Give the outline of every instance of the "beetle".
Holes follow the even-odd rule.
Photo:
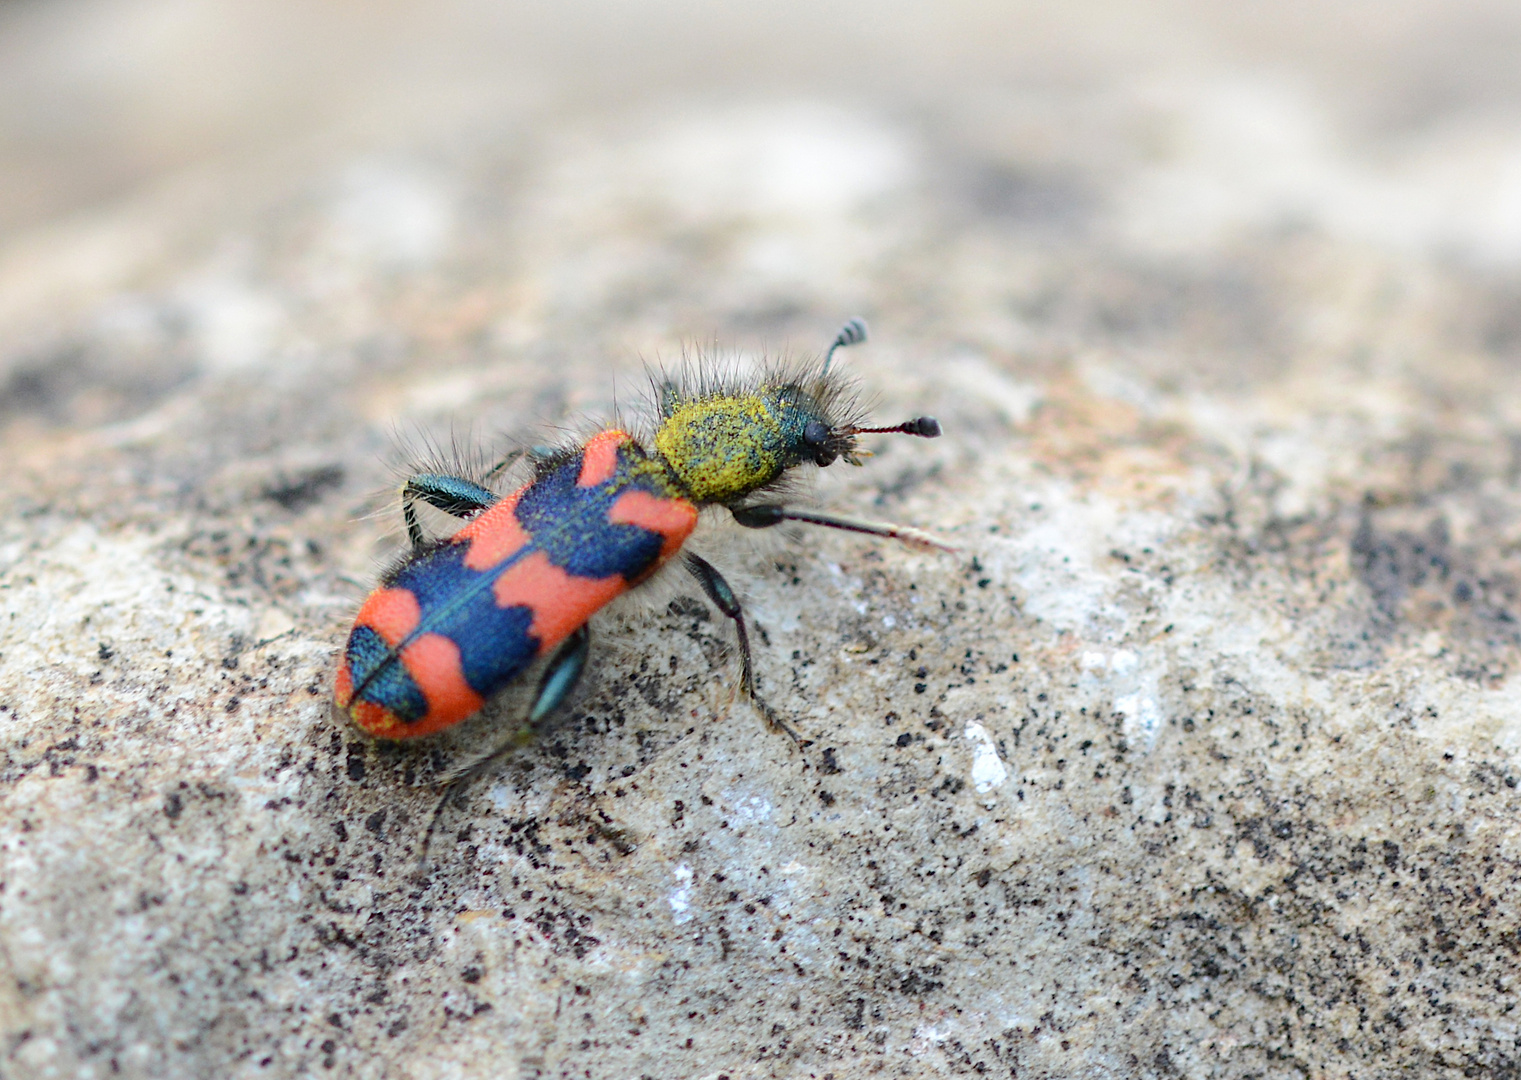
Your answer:
[[[941,433],[938,421],[925,415],[891,427],[863,427],[852,382],[831,367],[836,351],[866,340],[866,324],[853,318],[840,331],[820,360],[774,364],[757,377],[741,379],[703,363],[654,379],[654,434],[645,440],[611,426],[579,444],[551,452],[517,451],[476,481],[447,472],[417,472],[404,482],[400,502],[411,548],[381,579],[360,609],[338,662],[335,705],[363,730],[386,741],[412,739],[442,731],[470,717],[541,658],[549,657],[524,721],[470,772],[522,740],[569,695],[583,673],[590,648],[589,618],[678,557],[709,600],[734,624],[741,661],[741,688],[772,726],[802,739],[757,693],[745,614],[733,589],[713,564],[683,547],[704,508],[723,508],[744,528],[763,529],[796,522],[892,538],[920,547],[955,549],[919,530],[828,514],[762,496],[784,493],[788,473],[802,465],[861,464],[860,435],[897,433],[932,439]],[[418,500],[467,522],[450,537],[429,539],[418,522]],[[525,455],[533,462],[532,479],[502,496],[486,485]]]

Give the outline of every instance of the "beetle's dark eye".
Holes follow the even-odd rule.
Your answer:
[[[817,420],[811,420],[805,427],[803,433],[803,439],[806,445],[813,449],[815,463],[822,467],[830,465],[837,458],[837,454],[827,447],[830,435],[830,430],[826,424]]]

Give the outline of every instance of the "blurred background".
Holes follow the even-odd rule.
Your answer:
[[[0,19],[0,447],[31,456],[44,432],[138,422],[108,437],[148,455],[173,485],[199,484],[258,445],[319,458],[342,446],[353,479],[381,483],[386,424],[434,430],[461,417],[492,432],[608,411],[615,384],[693,340],[747,348],[814,348],[847,313],[875,323],[883,381],[984,437],[1001,437],[1063,372],[1275,472],[1275,510],[1293,515],[1359,498],[1380,446],[1459,439],[1503,473],[1511,460],[1472,421],[1521,422],[1505,393],[1521,342],[1521,12],[1504,2],[1032,4],[695,4],[301,3],[218,0],[8,0]],[[1426,394],[1433,376],[1445,386],[1438,411]]]
[[[279,358],[316,341],[351,344],[377,329],[354,304],[433,292],[433,316],[520,346],[566,318],[625,355],[690,333],[816,337],[822,313],[905,304],[934,311],[937,332],[1029,355],[1115,344],[1161,376],[1230,380],[1233,370],[1283,362],[1286,348],[1337,349],[1323,312],[1306,311],[1328,257],[1375,274],[1429,259],[1474,293],[1459,316],[1464,345],[1512,350],[1521,335],[1513,288],[1521,253],[1521,10],[1505,2],[1029,4],[786,4],[383,2],[368,5],[226,0],[11,0],[0,7],[0,380],[5,405],[78,420],[120,419],[161,398],[167,381]],[[110,293],[122,301],[83,326],[81,308]],[[423,331],[400,310],[384,320],[404,338]],[[621,305],[615,329],[605,319],[609,297]]]
[[[0,168],[0,227],[9,236],[208,169],[259,170],[294,152],[405,154],[420,165],[490,131],[504,159],[591,122],[606,136],[702,110],[827,104],[879,127],[895,162],[856,159],[850,142],[810,164],[833,167],[851,159],[885,191],[903,183],[954,184],[1007,214],[1057,223],[1095,202],[1140,241],[1186,248],[1236,227],[1323,227],[1379,242],[1507,263],[1516,259],[1521,212],[1515,208],[1518,10],[1505,2],[1170,3],[976,4],[842,3],[747,5],[571,3],[238,3],[227,0],[10,0],[0,14],[4,155]],[[774,128],[827,142],[832,132],[781,112]],[[994,175],[961,175],[971,158]],[[707,171],[698,149],[685,167]]]

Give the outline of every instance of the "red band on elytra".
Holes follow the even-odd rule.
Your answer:
[[[470,570],[485,572],[502,563],[528,543],[530,538],[516,518],[516,507],[522,492],[526,488],[506,496],[483,512],[455,534],[452,539],[457,542],[469,542],[469,547],[463,558],[463,565]]]
[[[630,437],[625,433],[615,429],[602,432],[590,439],[583,450],[582,466],[577,483],[579,487],[594,487],[609,481],[616,473],[618,461],[617,456],[618,450]]]
[[[502,607],[525,606],[535,614],[528,632],[538,640],[541,655],[558,644],[628,586],[626,579],[617,574],[602,578],[577,577],[554,565],[546,552],[537,551],[512,566],[495,583],[493,589],[496,601]]]
[[[484,699],[469,686],[464,677],[459,646],[448,637],[435,633],[425,633],[401,651],[401,660],[427,700],[430,709],[422,718],[408,726],[409,736],[420,736],[451,726],[483,708]]]
[[[624,493],[614,502],[608,513],[608,519],[615,524],[632,524],[661,535],[664,539],[659,561],[663,563],[674,555],[694,529],[698,518],[697,507],[684,499],[662,498],[641,490],[632,490]]]
[[[394,646],[402,641],[417,628],[421,619],[421,610],[416,596],[410,590],[399,588],[384,588],[375,590],[367,599],[356,618],[356,625],[367,626],[380,636],[388,645]]]

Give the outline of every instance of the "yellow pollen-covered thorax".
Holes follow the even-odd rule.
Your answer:
[[[761,393],[734,395],[712,395],[679,402],[664,417],[655,435],[655,448],[693,500],[703,503],[728,503],[771,482],[797,461],[788,430],[798,424],[793,404],[775,394]]]

